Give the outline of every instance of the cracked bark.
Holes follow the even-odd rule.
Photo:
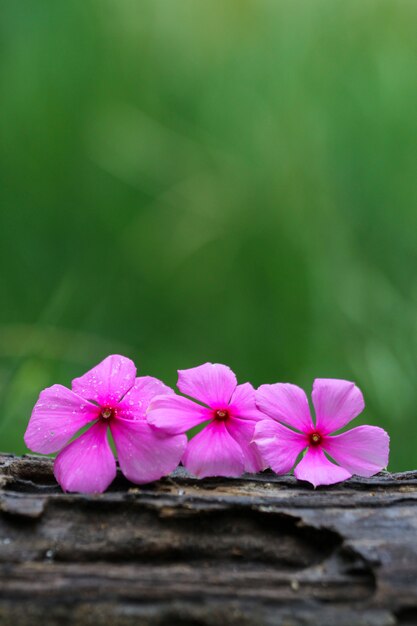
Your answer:
[[[266,473],[234,479],[193,480],[182,470],[151,485],[136,487],[118,476],[109,492],[99,496],[64,495],[54,481],[51,461],[40,457],[0,455],[0,624],[15,625],[53,624],[85,626],[110,624],[156,626],[294,626],[312,624],[316,626],[384,626],[417,624],[417,471],[398,474],[383,473],[370,479],[353,479],[343,484],[315,490],[305,483],[297,483],[293,477],[279,477]]]

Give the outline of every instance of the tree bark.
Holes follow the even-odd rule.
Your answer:
[[[288,476],[279,477],[267,472],[235,479],[192,479],[182,468],[169,477],[147,486],[133,486],[119,474],[110,490],[103,495],[89,496],[62,493],[53,477],[51,460],[34,456],[0,455],[0,624],[9,626],[47,624],[57,625],[230,626],[306,626],[384,626],[417,624],[417,471],[400,474],[382,473],[370,479],[354,478],[344,484],[315,489]]]

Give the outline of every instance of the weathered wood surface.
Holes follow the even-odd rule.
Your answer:
[[[417,472],[392,475],[386,472],[371,479],[353,479],[344,484],[315,490],[291,477],[277,477],[268,473],[236,479],[193,480],[182,471],[149,486],[134,487],[119,475],[110,491],[100,497],[63,494],[53,479],[51,461],[40,457],[0,455],[0,625],[100,625],[108,624],[156,626],[307,626],[379,626],[417,624]]]

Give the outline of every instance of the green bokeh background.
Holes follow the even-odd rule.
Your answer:
[[[380,424],[392,434],[391,471],[417,467],[417,3],[413,0],[78,0],[36,2],[7,0],[1,4],[0,229],[1,280],[0,335],[0,450],[25,452],[22,436],[40,389],[58,382],[66,385],[112,351],[133,357],[141,374],[154,374],[174,386],[177,370],[209,361],[229,363],[243,383],[290,381],[310,389],[314,377],[337,377],[355,380],[363,390],[368,408],[356,422]]]

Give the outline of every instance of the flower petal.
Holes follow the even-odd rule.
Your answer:
[[[268,466],[262,459],[259,451],[252,441],[256,424],[256,421],[233,417],[224,423],[229,433],[241,447],[244,457],[244,471],[254,473],[264,470]]]
[[[245,383],[237,386],[231,397],[228,409],[231,414],[242,419],[259,421],[265,419],[265,415],[257,408],[255,400],[255,391],[253,387],[250,383]]]
[[[296,467],[294,473],[297,479],[310,482],[315,488],[319,485],[329,485],[337,483],[349,478],[353,475],[349,471],[329,461],[320,447],[310,447],[304,457]]]
[[[179,463],[187,444],[187,435],[177,435],[173,436],[165,434],[150,426],[145,420],[127,420],[118,417],[111,422],[110,426],[117,452],[120,466],[123,473],[130,481],[140,484],[157,480],[175,470]]]
[[[352,382],[344,380],[334,379],[316,379],[313,384],[312,399],[316,414],[316,428],[322,434],[326,434],[331,433],[340,429],[362,412],[365,406],[363,396],[359,388]]]
[[[231,397],[237,385],[237,380],[235,375],[227,365],[206,363],[197,367],[178,371],[179,376],[177,385],[181,392],[206,404],[212,408],[225,408],[229,403]]]
[[[82,376],[72,381],[72,390],[79,395],[92,401],[96,402],[102,406],[115,406],[134,384],[136,375],[136,368],[132,360],[119,355],[110,355],[97,365]]]
[[[169,434],[179,434],[185,432],[207,420],[211,419],[212,413],[210,410],[186,398],[175,395],[164,395],[162,396],[156,396],[151,402],[148,408],[147,417],[148,423]]]
[[[213,421],[208,425],[199,433],[189,441],[187,448],[182,458],[182,462],[190,473],[200,478],[211,476],[238,477],[244,472],[245,466],[245,460],[243,452],[240,445],[231,436],[228,432],[223,422]]]
[[[256,392],[256,403],[259,409],[267,415],[278,421],[304,432],[310,431],[313,427],[307,396],[301,388],[295,385],[287,383],[277,383],[261,385]]]
[[[148,376],[136,378],[134,385],[117,405],[117,412],[123,419],[146,419],[146,412],[151,401],[155,396],[163,394],[169,394],[174,395],[174,391],[158,379]]]
[[[25,443],[29,449],[35,452],[46,454],[58,451],[83,427],[98,417],[98,407],[80,397],[62,385],[54,385],[42,391],[32,413],[24,438]]]
[[[54,476],[64,491],[87,493],[103,493],[116,476],[116,463],[107,438],[107,425],[102,422],[98,422],[78,438],[65,447],[56,457],[54,465]]]
[[[365,477],[369,477],[379,472],[388,465],[389,453],[389,437],[385,430],[381,428],[373,426],[359,426],[339,435],[326,437],[323,443],[323,447],[334,460],[347,470],[354,474]]]
[[[253,440],[266,464],[277,474],[284,474],[292,470],[298,456],[307,446],[307,440],[304,435],[293,431],[272,419],[266,419],[256,424],[254,436]]]

